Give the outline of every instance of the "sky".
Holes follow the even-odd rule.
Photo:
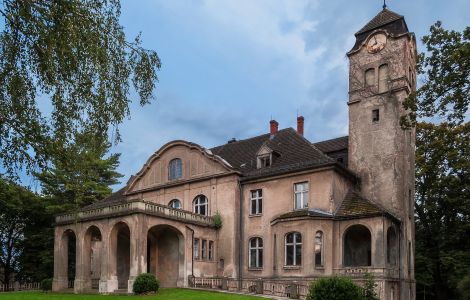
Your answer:
[[[346,53],[354,44],[354,34],[382,9],[382,0],[202,0],[121,0],[121,21],[128,40],[132,40],[141,31],[144,48],[156,50],[162,62],[154,102],[140,108],[136,94],[132,93],[131,119],[127,120],[119,127],[123,141],[112,147],[111,152],[121,153],[119,170],[124,176],[120,185],[114,186],[114,190],[125,184],[129,177],[139,171],[150,155],[170,140],[185,139],[207,148],[226,143],[230,138],[243,139],[269,132],[269,119],[277,119],[280,128],[295,127],[297,114],[305,116],[305,136],[313,142],[348,135],[347,97],[348,63]],[[388,0],[388,9],[404,16],[409,28],[420,39],[435,21],[441,20],[446,28],[461,30],[470,24],[470,0]],[[423,50],[422,44],[418,42],[418,50]]]

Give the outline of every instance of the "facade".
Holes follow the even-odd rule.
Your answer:
[[[307,283],[320,277],[338,274],[348,276],[361,283],[366,272],[374,274],[380,299],[415,299],[413,255],[414,241],[414,219],[413,212],[415,131],[400,129],[400,117],[405,113],[401,103],[415,88],[416,43],[414,35],[409,32],[403,17],[385,8],[356,34],[356,43],[347,54],[350,63],[349,84],[349,136],[313,143],[303,137],[304,117],[298,117],[296,130],[289,128],[279,130],[277,121],[270,120],[269,133],[244,140],[235,140],[211,149],[186,141],[178,140],[167,143],[151,156],[137,174],[131,177],[125,187],[102,201],[84,208],[79,212],[57,216],[55,230],[54,267],[54,291],[73,287],[77,293],[97,288],[101,294],[123,290],[131,292],[134,279],[142,272],[154,272],[164,287],[202,286],[286,296],[305,296]]]

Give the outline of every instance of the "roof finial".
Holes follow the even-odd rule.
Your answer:
[[[384,0],[383,8],[385,11],[386,7],[387,9],[386,0]]]

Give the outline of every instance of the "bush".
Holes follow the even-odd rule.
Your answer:
[[[133,285],[133,292],[136,294],[143,294],[154,293],[158,291],[159,287],[159,283],[155,276],[153,274],[147,273],[143,273],[139,275],[138,275]]]
[[[222,218],[219,212],[217,211],[215,215],[213,217],[213,224],[216,230],[220,229],[222,227],[223,221],[222,223]]]
[[[40,284],[41,289],[45,292],[53,290],[52,289],[52,287],[53,279],[49,278],[47,279],[43,279]]]
[[[364,275],[365,282],[363,288],[364,299],[367,300],[380,300],[377,294],[375,289],[377,285],[374,280],[373,274],[367,273]]]
[[[466,275],[458,284],[458,289],[461,295],[463,300],[470,300],[470,275]]]
[[[307,296],[307,300],[363,300],[363,289],[354,283],[350,278],[342,277],[338,277],[333,277],[320,279],[310,284],[309,291]]]

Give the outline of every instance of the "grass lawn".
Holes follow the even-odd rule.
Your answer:
[[[0,300],[62,300],[60,299],[69,300],[112,300],[116,299],[139,300],[153,299],[170,300],[187,300],[185,299],[210,300],[236,300],[263,299],[259,297],[244,295],[231,294],[216,292],[193,290],[185,289],[170,288],[166,289],[161,289],[157,295],[147,296],[105,295],[107,296],[99,295],[80,295],[56,293],[30,292],[10,292],[0,293]]]

